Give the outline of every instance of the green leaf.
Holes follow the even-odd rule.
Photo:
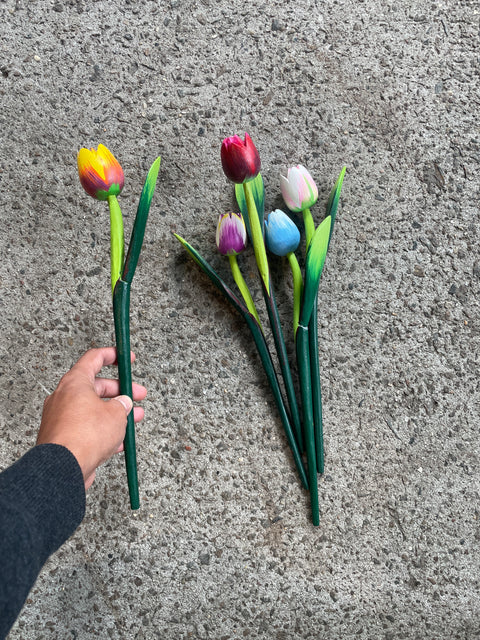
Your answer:
[[[330,235],[332,234],[336,216],[340,195],[345,174],[346,170],[344,166],[329,196],[326,207],[326,216],[331,216],[331,220]]]
[[[264,234],[264,226],[263,222],[264,218],[265,200],[265,195],[263,179],[260,172],[255,178],[249,181],[250,189],[254,199],[262,232]],[[250,240],[252,239],[247,207],[243,184],[235,184],[235,190],[236,200],[246,224],[247,230]]]
[[[246,219],[248,219],[250,235],[255,255],[257,266],[266,292],[270,296],[270,281],[269,268],[264,237],[264,229],[263,220],[258,213],[255,197],[256,189],[252,183],[254,181],[247,181],[243,183],[243,187],[247,213]]]
[[[151,166],[146,178],[139,202],[130,242],[123,270],[122,279],[126,282],[131,282],[133,278],[138,261],[143,242],[146,224],[155,188],[161,160],[159,156]]]
[[[319,283],[325,260],[329,242],[332,218],[329,215],[317,228],[308,249],[305,267],[305,282],[304,297],[300,323],[305,327],[308,325],[313,309]]]
[[[175,236],[201,269],[221,292],[233,305],[242,315],[251,315],[244,303],[239,299],[202,256],[187,241],[174,232],[174,236]]]

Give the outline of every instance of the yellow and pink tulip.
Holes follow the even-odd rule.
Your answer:
[[[109,196],[118,196],[123,188],[124,184],[124,175],[122,167],[118,161],[108,148],[99,143],[97,150],[84,148],[80,149],[77,159],[79,177],[82,185],[85,190],[89,195],[98,200],[107,200]]]

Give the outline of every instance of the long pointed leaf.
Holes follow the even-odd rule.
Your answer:
[[[344,166],[329,196],[326,207],[326,216],[331,216],[330,238],[333,231],[339,200],[346,169]]]
[[[329,216],[317,227],[309,247],[306,258],[305,273],[305,282],[304,297],[300,323],[305,327],[308,325],[312,312],[321,274],[323,269],[329,242],[331,225],[331,217]]]
[[[138,261],[143,242],[144,234],[149,211],[155,188],[161,160],[159,156],[151,166],[146,178],[140,199],[133,228],[130,242],[123,270],[122,279],[126,282],[131,282],[133,278]]]
[[[241,314],[246,314],[251,315],[244,303],[239,299],[209,264],[199,253],[196,249],[189,244],[186,240],[174,232],[174,235],[198,265],[227,299],[228,299]]]
[[[264,231],[264,226],[263,222],[264,218],[265,202],[265,195],[263,179],[260,173],[249,182],[255,203],[262,232]],[[237,202],[245,222],[250,240],[252,240],[251,231],[249,221],[247,205],[243,184],[235,184],[235,193]]]

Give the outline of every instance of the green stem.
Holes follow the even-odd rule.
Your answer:
[[[261,326],[260,320],[254,303],[251,294],[240,270],[237,259],[236,255],[228,255],[232,273],[235,281],[240,291],[249,311],[255,318],[259,325]]]
[[[302,211],[303,215],[304,224],[306,237],[306,250],[308,250],[311,240],[315,231],[315,226],[313,218],[309,208],[307,208]]]
[[[294,334],[295,336],[299,323],[300,311],[303,289],[303,280],[299,264],[294,252],[289,252],[287,255],[292,272],[293,280],[293,286],[294,290],[293,295],[294,302],[293,307],[293,324]]]
[[[312,515],[312,519],[314,526],[319,526],[319,512],[318,495],[317,474],[313,420],[311,380],[308,328],[302,325],[299,325],[296,336],[296,348],[302,398],[303,420],[307,458],[308,474],[310,493]]]
[[[111,286],[113,295],[116,282],[121,276],[124,260],[124,239],[123,220],[121,210],[116,195],[108,196],[108,201],[110,213],[110,232],[111,264]]]
[[[322,404],[321,385],[318,344],[318,324],[317,320],[318,310],[318,295],[315,299],[312,315],[309,324],[309,346],[311,373],[312,387],[313,414],[314,424],[315,443],[317,466],[317,471],[322,474],[324,471],[324,453],[323,430]]]
[[[292,453],[303,485],[308,489],[308,483],[305,471],[297,443],[291,427],[291,422],[282,393],[265,337],[259,324],[240,299],[231,290],[212,268],[190,244],[178,235],[174,234],[181,244],[218,289],[242,316],[250,329],[262,361],[263,366],[270,384]]]
[[[247,205],[248,215],[253,247],[259,272],[268,295],[270,295],[270,282],[269,269],[264,240],[263,232],[258,215],[255,202],[248,180],[243,185],[245,197]]]
[[[262,286],[267,310],[274,340],[275,347],[283,378],[287,397],[292,416],[292,419],[297,439],[299,446],[303,448],[303,437],[300,416],[287,352],[279,317],[278,311],[272,286],[270,289],[270,296]]]
[[[271,327],[289,404],[298,444],[301,446],[303,439],[299,412],[283,334],[271,284],[270,275],[263,234],[255,202],[249,182],[245,182],[243,185],[251,234],[257,265],[261,278],[263,292]]]
[[[113,295],[113,305],[119,378],[120,384],[120,394],[133,398],[130,353],[130,334],[129,323],[130,301],[130,284],[118,278]],[[126,433],[124,441],[124,450],[128,484],[131,508],[135,510],[139,508],[139,496],[137,472],[134,417],[133,410],[128,414]]]
[[[295,464],[299,473],[302,484],[308,491],[309,486],[305,469],[290,422],[272,360],[265,338],[261,329],[251,316],[247,314],[243,314],[251,331],[253,337],[271,388],[282,422],[286,436],[292,452]]]
[[[315,298],[311,318],[308,325],[309,331],[309,343],[311,374],[312,394],[314,425],[314,430],[315,436],[317,469],[319,473],[324,473],[324,454],[321,386],[318,346],[318,293]],[[306,234],[306,248],[307,252],[315,231],[315,227],[312,214],[308,208],[303,211],[303,216]]]

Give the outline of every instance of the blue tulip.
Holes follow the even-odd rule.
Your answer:
[[[300,241],[300,232],[295,224],[288,215],[279,209],[270,213],[265,220],[265,237],[267,248],[276,255],[280,256],[284,256],[296,250]]]

